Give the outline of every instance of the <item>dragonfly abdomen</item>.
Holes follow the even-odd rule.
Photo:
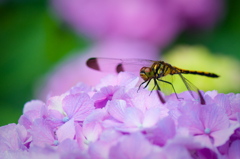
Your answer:
[[[219,76],[213,73],[205,72],[201,71],[197,71],[189,70],[178,69],[179,72],[183,74],[195,74],[204,76],[216,78],[219,77]]]

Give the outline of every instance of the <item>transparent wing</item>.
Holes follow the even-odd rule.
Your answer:
[[[201,104],[205,104],[205,101],[203,97],[198,88],[194,85],[188,80],[184,77],[183,76],[181,73],[174,68],[173,68],[177,73],[180,77],[188,90],[192,97],[197,100],[200,100]]]
[[[122,71],[137,72],[139,73],[140,69],[145,66],[146,67],[150,67],[153,63],[155,61],[143,59],[124,59],[106,58],[89,58],[86,63],[88,67],[89,67],[96,70],[106,72],[118,72],[118,73]]]

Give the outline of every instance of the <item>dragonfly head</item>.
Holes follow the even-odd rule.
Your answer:
[[[142,67],[140,71],[140,75],[141,77],[144,81],[148,81],[150,79],[154,77],[154,74],[151,68],[149,67]]]

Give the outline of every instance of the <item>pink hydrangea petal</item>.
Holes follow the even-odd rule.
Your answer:
[[[75,94],[66,96],[63,100],[63,108],[66,113],[70,119],[71,118],[74,117],[75,121],[83,121],[94,109],[93,103],[90,99],[89,95],[88,95],[85,93],[81,93],[79,94]]]
[[[234,134],[234,131],[238,128],[239,128],[240,125],[238,124],[234,124],[236,125],[231,125],[229,128],[217,131],[211,133],[211,137],[213,137],[214,141],[214,146],[216,146],[217,147],[222,145],[227,142],[232,134]]]
[[[126,108],[124,115],[124,125],[127,127],[142,127],[142,123],[144,116],[144,115],[141,110],[137,109],[139,108],[131,107],[127,107],[129,108]]]
[[[40,111],[41,109],[45,104],[45,103],[39,100],[33,100],[29,102],[28,102],[24,105],[23,112],[24,113],[28,112],[26,111],[35,110]]]
[[[125,72],[120,72],[118,75],[118,84],[121,86],[123,86],[127,88],[128,89],[134,88],[138,82],[139,81],[139,77],[137,76],[136,75],[136,74]]]
[[[193,110],[188,113],[186,113],[182,115],[178,118],[178,123],[180,127],[184,127],[188,128],[191,133],[194,134],[202,134],[204,129],[204,126],[200,119],[198,110]]]
[[[81,83],[77,83],[76,86],[72,87],[70,90],[70,94],[84,93],[85,91],[87,93],[91,91],[91,86],[90,88],[87,84],[80,82]]]
[[[78,145],[76,141],[69,138],[67,138],[64,140],[58,145],[57,150],[59,153],[63,155],[64,154],[68,154],[68,155],[72,153],[80,151],[79,150],[79,149]]]
[[[126,104],[127,103],[123,100],[114,100],[110,102],[108,106],[108,113],[113,117],[119,121],[123,122],[124,120],[124,113],[127,107]]]
[[[59,111],[52,109],[50,109],[49,112],[49,116],[47,120],[51,126],[55,128],[62,125],[63,123],[64,125],[63,117],[64,119],[64,115],[59,112]]]
[[[43,148],[44,147],[40,147],[35,145],[33,146],[29,149],[30,157],[34,159],[36,158],[37,159],[43,159],[41,158],[48,159],[58,159],[60,158],[60,154],[58,153],[57,152],[54,148],[53,150],[53,147],[47,146]]]
[[[164,143],[168,142],[166,141],[174,137],[176,133],[175,125],[173,119],[172,121],[171,117],[167,117],[165,118],[164,118],[157,123],[155,127],[152,131],[152,135],[150,136],[150,140],[153,141],[154,144],[162,146],[166,144]]]
[[[169,159],[173,159],[177,158],[182,159],[192,159],[192,158],[189,153],[187,149],[184,146],[176,144],[169,144],[163,148],[164,153],[167,157]]]
[[[233,141],[229,149],[228,156],[229,154],[229,159],[236,159],[240,158],[240,150],[239,152],[240,146],[240,140],[237,140]]]
[[[112,145],[110,143],[101,141],[97,141],[93,143],[90,143],[89,147],[88,152],[91,157],[91,158],[95,158],[98,159],[96,158],[103,159],[108,158],[109,150]]]
[[[86,119],[85,119],[83,124],[87,124],[93,122],[97,122],[101,123],[104,119],[108,117],[109,115],[105,109],[96,109],[89,115],[88,115]]]
[[[218,94],[214,99],[214,100],[218,105],[220,107],[224,108],[227,115],[231,115],[232,111],[231,110],[231,106],[228,96],[222,93],[220,94]]]
[[[20,141],[22,142],[20,143],[24,143],[27,139],[28,133],[24,126],[20,125],[19,126],[18,124],[16,130]]]
[[[218,92],[215,90],[211,91],[208,91],[204,94],[210,96],[213,100],[215,97],[216,95],[217,97]]]
[[[23,114],[20,118],[18,122],[19,124],[24,126],[26,129],[30,129],[32,124],[33,123],[35,119],[40,118],[40,116],[39,111],[33,110],[31,110]]]
[[[67,122],[60,127],[56,132],[58,139],[59,142],[61,142],[68,138],[71,139],[73,139],[75,135],[75,131],[74,118],[73,118]]]
[[[115,142],[123,136],[123,134],[115,130],[111,129],[106,129],[108,130],[103,131],[100,137],[100,139],[101,141],[114,143]]]
[[[100,124],[96,122],[89,122],[91,123],[87,123],[83,125],[83,133],[85,137],[86,137],[88,141],[92,141],[93,142],[97,140],[102,132],[102,128]]]
[[[54,139],[55,141],[54,134],[54,133],[50,126],[50,125],[47,124],[44,120],[40,119],[36,119],[33,124],[32,127],[31,132],[33,141],[31,142],[35,145],[37,145],[43,147],[47,144],[48,145],[53,145]]]
[[[83,150],[87,149],[88,145],[86,143],[86,139],[84,135],[83,136],[83,131],[81,126],[79,124],[75,123],[76,138],[78,144],[80,149]]]
[[[138,159],[146,157],[151,152],[152,148],[152,146],[148,140],[140,133],[134,133],[127,136],[126,136],[115,146],[114,146],[110,149],[109,158],[112,159],[119,159],[130,158],[134,158]]]
[[[66,96],[68,94],[64,93],[66,94],[63,94],[59,96],[55,96],[48,99],[47,104],[49,109],[52,109],[57,110],[62,113],[64,113],[62,102],[62,101]]]
[[[201,111],[201,120],[203,121],[205,128],[210,128],[212,132],[213,131],[216,131],[228,128],[230,123],[229,124],[229,119],[227,115],[226,114],[224,109],[214,104],[212,105],[202,106]]]
[[[153,126],[157,123],[161,116],[161,112],[160,108],[152,108],[148,110],[144,113],[144,117],[143,122],[142,124],[144,128],[152,127]]]
[[[9,151],[5,151],[2,155],[2,157],[0,154],[0,158],[3,159],[29,159],[31,158],[29,153],[27,151],[19,150],[7,150]]]
[[[19,147],[19,135],[17,131],[18,128],[21,128],[19,127],[15,124],[10,124],[5,126],[0,127],[0,132],[1,142],[4,142],[9,148],[10,149],[17,150]],[[3,146],[5,144],[1,145],[6,148],[7,147]],[[22,128],[25,130],[23,127]]]
[[[214,149],[214,147],[209,136],[205,135],[196,135],[198,136],[194,136],[194,140],[199,142],[203,144],[202,145],[208,148],[213,149]]]

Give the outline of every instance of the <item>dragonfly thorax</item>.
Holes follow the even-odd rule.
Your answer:
[[[150,67],[142,67],[140,71],[140,75],[141,77],[144,81],[148,81],[150,79],[154,77],[154,73]]]

